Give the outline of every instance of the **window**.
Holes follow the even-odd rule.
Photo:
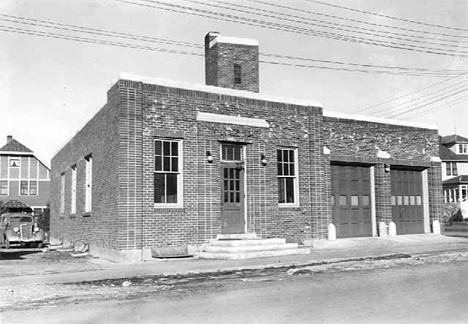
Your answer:
[[[60,196],[60,213],[63,214],[64,214],[65,210],[65,173],[62,173],[61,175],[61,179]]]
[[[72,174],[71,185],[71,203],[70,210],[71,214],[76,214],[76,194],[77,182],[77,178],[76,165],[75,165],[71,167]]]
[[[234,84],[238,85],[242,84],[242,78],[241,69],[241,65],[237,64],[234,64]]]
[[[283,204],[298,205],[298,191],[297,168],[297,149],[277,149],[277,164],[278,186],[278,200],[279,204]]]
[[[85,159],[86,163],[85,184],[85,213],[90,212],[91,212],[92,206],[92,155],[88,155]]]
[[[37,181],[31,181],[24,180],[20,181],[20,195],[37,195],[38,193],[38,186]]]
[[[446,162],[446,175],[449,176],[457,176],[458,174],[457,168],[457,164],[454,162]]]
[[[29,195],[37,195],[38,193],[38,185],[37,181],[30,181],[29,184]]]
[[[459,154],[467,154],[468,152],[468,144],[461,144],[457,145],[459,146]]]
[[[20,159],[18,158],[10,158],[9,162],[9,166],[13,168],[19,168],[20,166]]]
[[[1,180],[0,183],[0,195],[8,195],[8,180]]]
[[[181,188],[182,184],[181,175],[182,165],[181,148],[182,142],[178,140],[155,139],[155,158],[154,181],[154,203],[159,205],[170,206],[181,206],[182,204],[181,198],[182,192]]]

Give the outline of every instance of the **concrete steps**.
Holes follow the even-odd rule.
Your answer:
[[[211,240],[209,244],[200,252],[196,253],[197,258],[212,259],[239,260],[266,257],[302,254],[306,254],[310,253],[310,249],[306,248],[298,248],[298,243],[286,243],[286,240],[281,238],[263,239],[257,237],[254,232],[250,234],[246,234],[230,236],[223,235],[218,237],[216,240]]]

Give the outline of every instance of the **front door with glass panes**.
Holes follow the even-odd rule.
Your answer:
[[[221,149],[221,179],[222,183],[221,190],[221,234],[245,234],[244,196],[244,169],[243,146],[234,144],[222,144]]]

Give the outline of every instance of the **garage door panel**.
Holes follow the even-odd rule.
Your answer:
[[[398,234],[411,234],[424,233],[424,212],[422,204],[422,187],[422,172],[418,170],[404,169],[391,169],[391,173],[392,219],[396,225]]]
[[[370,167],[363,166],[343,165],[332,165],[332,193],[334,205],[333,208],[333,222],[337,228],[337,238],[352,237],[372,236],[372,216],[370,202],[370,194],[371,190],[370,181]]]

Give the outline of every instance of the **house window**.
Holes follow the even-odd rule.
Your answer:
[[[8,195],[8,180],[1,180],[0,183],[0,195]]]
[[[60,213],[63,214],[64,214],[65,210],[65,173],[62,173],[61,175],[61,179],[60,196]]]
[[[182,159],[181,152],[182,142],[178,140],[160,139],[155,139],[155,158],[154,181],[154,204],[162,206],[181,206],[182,184],[181,176],[182,164]]]
[[[457,145],[459,146],[459,154],[467,154],[468,152],[468,144],[461,144]]]
[[[38,186],[37,181],[31,181],[24,180],[20,181],[20,195],[37,195],[38,193]]]
[[[297,157],[297,149],[277,149],[277,163],[278,185],[278,200],[279,204],[288,205],[297,205],[298,203]]]
[[[38,193],[38,182],[36,181],[29,181],[29,195],[37,195]]]
[[[70,210],[71,214],[76,214],[76,194],[77,182],[77,178],[76,165],[75,165],[71,167],[72,174],[71,187],[71,205]]]
[[[88,155],[85,159],[86,163],[85,176],[85,213],[87,212],[91,212],[92,206],[92,155]]]
[[[457,176],[458,174],[457,168],[457,164],[453,162],[447,162],[446,165],[446,175],[449,176]]]
[[[241,65],[237,64],[234,64],[234,84],[238,85],[242,84],[242,78],[241,69]]]
[[[20,159],[18,158],[10,158],[9,161],[9,166],[12,168],[19,168],[20,166]]]

